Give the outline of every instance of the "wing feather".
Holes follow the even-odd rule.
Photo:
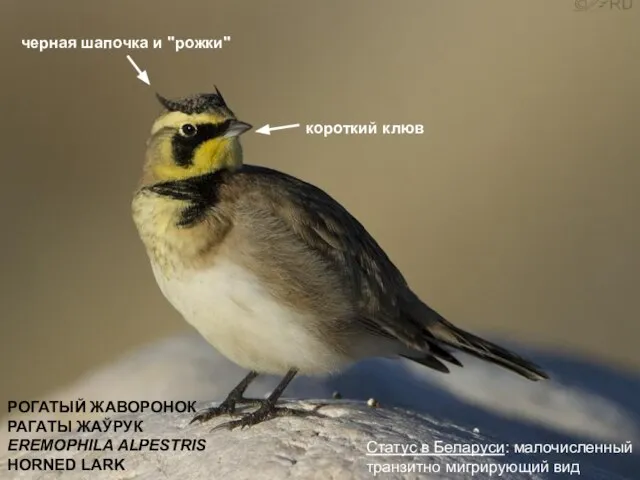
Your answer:
[[[340,276],[343,284],[353,295],[362,325],[373,334],[400,339],[409,346],[421,350],[428,348],[424,328],[403,312],[403,305],[407,295],[412,294],[403,276],[384,251],[358,220],[328,194],[319,188],[289,175],[263,167],[244,165],[243,171],[266,179],[274,192],[270,197],[276,215],[286,223],[305,245],[324,259],[335,274]]]

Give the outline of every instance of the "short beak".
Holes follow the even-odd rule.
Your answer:
[[[225,138],[235,137],[240,135],[253,128],[250,124],[235,119],[231,120],[230,124],[226,131],[224,135]]]

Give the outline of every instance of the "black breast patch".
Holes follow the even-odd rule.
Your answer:
[[[163,182],[146,187],[150,192],[178,200],[188,201],[188,203],[182,211],[178,222],[178,226],[185,227],[190,227],[196,224],[204,218],[208,210],[215,207],[219,199],[218,194],[218,190],[220,186],[224,181],[227,172],[219,171],[195,177],[172,181]]]

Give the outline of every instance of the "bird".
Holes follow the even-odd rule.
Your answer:
[[[196,94],[172,100],[155,94],[163,109],[154,122],[147,143],[141,178],[132,200],[132,216],[147,253],[157,285],[170,304],[219,352],[249,372],[220,404],[196,413],[192,421],[205,422],[222,415],[238,416],[237,405],[257,406],[255,410],[222,425],[228,428],[249,427],[280,416],[305,416],[308,411],[278,406],[278,400],[296,374],[315,376],[333,374],[360,360],[374,357],[405,358],[444,373],[450,373],[448,365],[463,366],[453,353],[461,351],[510,370],[532,381],[550,378],[539,366],[504,348],[455,326],[419,298],[390,258],[363,225],[336,200],[320,188],[284,172],[244,162],[240,136],[254,127],[238,119],[215,86],[213,93]],[[282,376],[281,382],[265,399],[245,398],[244,393],[253,380],[262,373]]]

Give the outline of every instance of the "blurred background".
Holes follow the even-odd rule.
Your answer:
[[[349,208],[378,240],[424,300],[460,326],[481,333],[636,372],[640,370],[638,298],[640,282],[640,139],[637,128],[640,109],[640,3],[624,10],[605,2],[578,12],[573,0],[471,2],[467,1],[399,0],[392,4],[362,0],[310,2],[157,1],[63,2],[3,0],[0,4],[2,178],[0,213],[3,223],[0,245],[1,279],[0,400],[36,398],[139,344],[191,329],[165,301],[157,287],[130,216],[130,200],[141,170],[146,138],[159,107],[153,92],[173,97],[212,90],[215,83],[240,119],[256,125],[335,123],[423,123],[426,133],[414,136],[306,136],[303,129],[278,132],[269,137],[251,133],[244,135],[246,161],[281,169],[320,186]],[[163,38],[163,50],[28,50],[20,42],[31,38]],[[232,38],[219,50],[172,51],[166,36],[189,38]],[[140,82],[125,57],[128,53],[150,76],[151,88]]]

